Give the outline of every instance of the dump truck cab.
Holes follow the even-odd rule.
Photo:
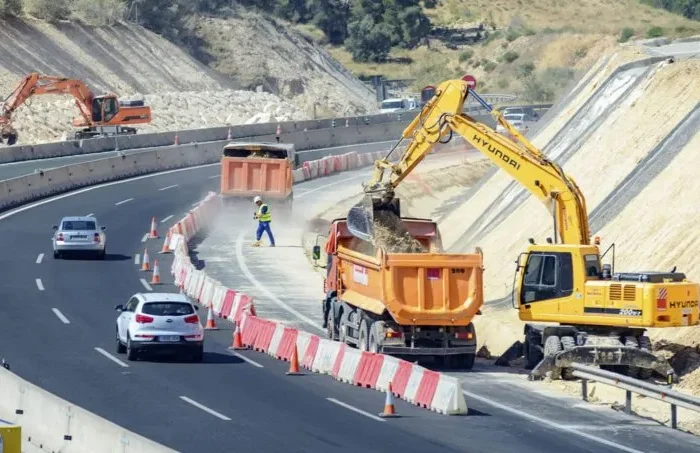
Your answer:
[[[476,334],[472,321],[483,305],[482,254],[448,254],[443,252],[440,234],[436,223],[430,219],[400,218],[410,235],[424,246],[425,252],[415,253],[390,253],[352,235],[348,229],[346,217],[332,221],[325,246],[326,274],[324,285],[325,297],[322,304],[328,336],[367,351],[385,353],[405,358],[433,357],[448,367],[472,368],[476,352]],[[314,258],[321,259],[321,245],[314,247]]]
[[[232,142],[226,145],[223,149],[221,161],[221,196],[226,204],[239,203],[252,203],[255,196],[259,196],[269,205],[282,207],[288,211],[293,201],[293,170],[296,166],[297,155],[293,144],[279,143]]]

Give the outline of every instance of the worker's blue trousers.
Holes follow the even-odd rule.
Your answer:
[[[270,227],[270,222],[266,222],[260,221],[258,224],[258,226],[256,234],[256,240],[258,241],[261,239],[263,232],[266,232],[270,241],[271,245],[275,246],[275,242],[274,237],[272,231]]]

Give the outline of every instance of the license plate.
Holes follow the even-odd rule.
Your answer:
[[[180,340],[180,337],[178,336],[161,336],[159,337],[160,341],[169,342],[175,342]]]
[[[87,236],[83,235],[71,235],[70,238],[73,239],[87,239]]]

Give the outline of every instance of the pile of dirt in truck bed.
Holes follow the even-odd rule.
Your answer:
[[[268,152],[260,153],[262,152],[253,152],[246,157],[248,159],[257,159],[268,158],[272,158],[275,156],[273,156]]]
[[[374,245],[381,248],[388,253],[419,253],[426,251],[419,241],[413,238],[399,217],[390,212],[384,211],[374,214]]]

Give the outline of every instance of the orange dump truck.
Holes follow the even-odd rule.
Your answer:
[[[265,202],[271,205],[284,205],[289,208],[293,200],[292,186],[293,182],[292,170],[295,166],[296,155],[294,145],[282,143],[238,143],[234,142],[225,146],[221,160],[221,195],[225,202],[250,201],[256,196],[261,196]]]
[[[380,352],[401,357],[433,356],[445,366],[470,369],[473,365],[476,353],[476,334],[472,321],[483,305],[483,259],[481,253],[469,254],[451,254],[434,252],[442,250],[441,238],[436,223],[425,219],[401,218],[412,237],[419,241],[428,253],[385,253],[381,248],[372,256],[353,250],[360,240],[351,235],[345,218],[334,220],[331,225],[325,251],[327,255],[327,274],[324,284],[326,296],[323,301],[324,325],[330,338],[373,352]],[[321,254],[320,245],[313,248],[314,259],[319,259]]]

